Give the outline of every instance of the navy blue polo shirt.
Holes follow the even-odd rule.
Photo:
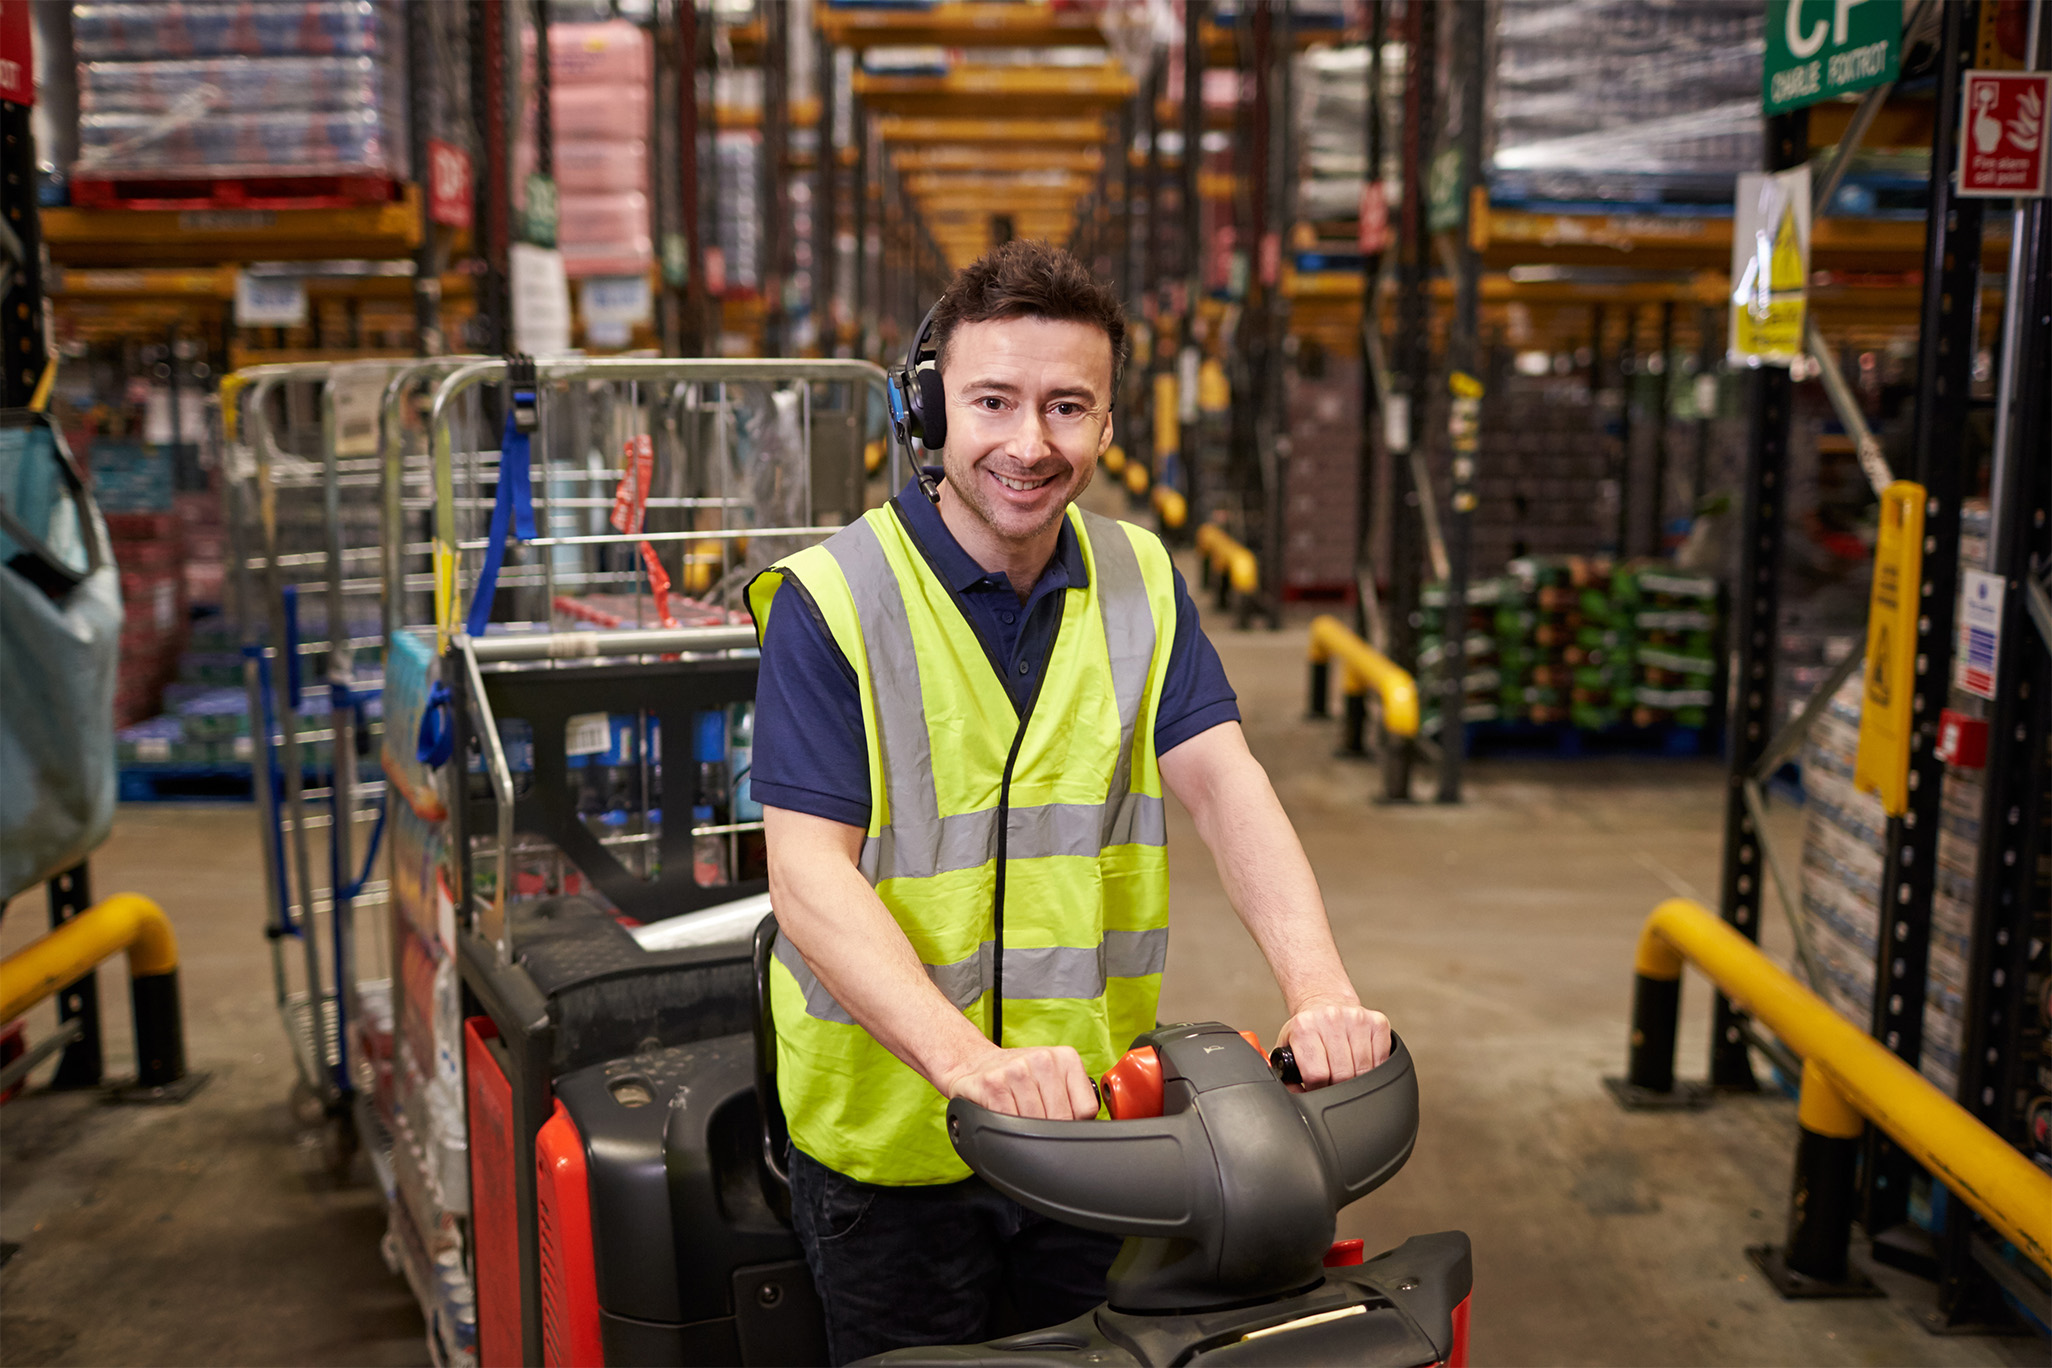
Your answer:
[[[858,688],[851,665],[788,581],[777,590],[762,647],[753,742],[752,796],[762,803],[866,828],[871,810],[868,759]],[[1048,656],[1064,590],[1088,584],[1088,570],[1072,524],[1064,518],[1054,554],[1023,606],[1003,572],[986,572],[964,551],[914,480],[900,494],[895,504],[912,534],[952,590],[1014,702],[1023,712],[1040,681],[1034,676]],[[1219,723],[1239,720],[1237,701],[1215,649],[1200,629],[1198,613],[1179,571],[1175,573],[1175,629],[1154,736],[1158,756]],[[1014,717],[992,717],[989,724],[1009,734],[1018,724]]]

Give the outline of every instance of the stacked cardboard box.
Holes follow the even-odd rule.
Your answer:
[[[187,610],[182,529],[172,501],[172,463],[165,449],[141,443],[99,439],[90,444],[95,499],[106,515],[114,559],[120,570],[124,617],[115,706],[115,724],[120,727],[157,713],[162,687],[173,677],[184,638]]]
[[[73,43],[79,66],[79,177],[146,177],[358,175],[404,176],[406,139],[398,77],[383,23],[384,7],[361,0],[318,0],[261,4],[191,0],[178,4],[80,4],[73,11]]]
[[[1451,622],[1458,620],[1464,631],[1463,721],[1470,723],[1494,721],[1503,715],[1500,699],[1503,676],[1498,654],[1497,620],[1508,604],[1515,613],[1527,600],[1519,581],[1505,575],[1469,585],[1466,615],[1449,613],[1449,591],[1443,583],[1428,584],[1422,591],[1417,663],[1423,730],[1430,735],[1439,734],[1446,676],[1446,646]]]
[[[1878,799],[1853,787],[1853,767],[1857,749],[1862,679],[1856,674],[1839,689],[1812,727],[1802,753],[1802,777],[1807,816],[1801,871],[1801,903],[1810,940],[1825,975],[1824,996],[1844,1017],[1865,1031],[1870,1027],[1878,940],[1878,912],[1886,819]]]
[[[623,19],[596,23],[555,23],[549,29],[553,169],[558,191],[558,242],[570,277],[642,275],[651,268],[654,256],[649,197],[650,166],[647,140],[651,102],[652,62],[648,32]],[[533,143],[524,141],[518,154],[527,167],[533,166]]]
[[[1708,726],[1716,668],[1717,583],[1709,577],[1685,574],[1659,564],[1634,563],[1616,568],[1604,560],[1580,557],[1524,557],[1510,563],[1508,575],[1476,582],[1470,587],[1466,619],[1466,720],[1549,726],[1565,724],[1586,733],[1669,727],[1695,730]],[[1433,583],[1421,595],[1418,667],[1429,717],[1444,679],[1440,669],[1449,624],[1445,586]]]
[[[1512,562],[1509,570],[1525,591],[1528,606],[1504,624],[1521,632],[1516,644],[1499,650],[1503,668],[1501,692],[1506,717],[1538,724],[1572,723],[1577,728],[1600,731],[1615,725],[1630,701],[1630,627],[1609,595],[1610,567],[1604,562],[1580,556],[1524,557]]]
[[[175,494],[175,506],[183,544],[182,575],[186,600],[190,609],[220,608],[225,600],[227,539],[219,497],[213,490],[182,492]]]
[[[1878,798],[1852,791],[1852,765],[1857,746],[1863,682],[1857,674],[1839,690],[1805,742],[1802,764],[1803,791],[1810,812],[1803,865],[1803,903],[1809,929],[1831,981],[1827,995],[1850,1020],[1866,1029],[1871,1019],[1886,822]],[[1966,1010],[1979,846],[1985,799],[1984,772],[1978,767],[1948,763],[1943,774],[1927,964],[1920,1070],[1948,1094],[1957,1090]],[[1962,511],[1961,569],[1981,569],[1986,557],[1988,514],[1985,503],[1974,501]],[[1954,683],[1948,707],[1969,720],[1985,720],[1986,703]]]
[[[1611,478],[1617,440],[1605,432],[1584,376],[1577,374],[1534,376],[1511,374],[1493,389],[1483,412],[1484,433],[1475,489],[1479,502],[1473,521],[1474,564],[1488,566],[1523,557],[1562,557],[1604,546],[1614,533],[1616,492]]]
[[[1759,112],[1763,14],[1758,7],[1703,0],[1567,0],[1549,5],[1516,4],[1505,7],[1499,25],[1490,177],[1498,199],[1729,204],[1733,174],[1759,166]]]
[[[1956,1092],[1964,1031],[1981,830],[1985,801],[1985,770],[1979,766],[1947,763],[1941,783],[1940,820],[1926,983],[1922,1071],[1947,1092]],[[1985,500],[1969,500],[1962,510],[1960,555],[1962,604],[1966,571],[1986,569],[1990,512]],[[1957,649],[1947,709],[1965,720],[1986,723],[1990,702],[1963,688]]]
[[[1358,359],[1333,357],[1321,352],[1315,364],[1316,375],[1287,372],[1285,391],[1291,445],[1284,536],[1284,590],[1297,594],[1342,591],[1352,584],[1359,538],[1356,531],[1357,487],[1361,465],[1361,365]]]
[[[1631,723],[1642,727],[1673,723],[1688,727],[1706,726],[1715,697],[1718,584],[1712,577],[1682,573],[1659,565],[1636,564],[1620,567],[1612,578],[1616,602],[1628,607],[1632,636]]]

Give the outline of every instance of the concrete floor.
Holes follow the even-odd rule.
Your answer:
[[[1473,1356],[1477,1364],[2045,1364],[2044,1341],[1930,1337],[1919,1325],[1929,1286],[1881,1269],[1889,1300],[1786,1304],[1764,1285],[1742,1250],[1783,1233],[1795,1131],[1793,1104],[1777,1095],[1726,1101],[1695,1115],[1623,1114],[1600,1085],[1623,1066],[1632,946],[1643,915],[1668,894],[1713,897],[1720,839],[1721,775],[1709,761],[1476,762],[1464,806],[1377,806],[1373,769],[1333,758],[1334,724],[1303,721],[1302,630],[1240,634],[1213,624],[1253,741],[1299,828],[1325,888],[1339,941],[1366,999],[1391,1015],[1420,1068],[1425,1120],[1415,1155],[1401,1176],[1341,1216],[1341,1231],[1382,1249],[1414,1233],[1460,1227],[1476,1245]],[[8,1364],[393,1364],[426,1362],[420,1321],[406,1289],[377,1253],[384,1222],[374,1187],[326,1179],[316,1138],[298,1129],[289,1101],[293,1070],[271,1001],[255,824],[248,807],[127,806],[93,867],[100,894],[133,888],[160,899],[180,929],[190,1060],[213,1078],[183,1107],[124,1110],[78,1095],[31,1094],[0,1111],[0,1236],[23,1247],[0,1273],[0,1360]],[[1162,1013],[1169,1019],[1220,1019],[1272,1035],[1282,1007],[1184,814],[1172,804],[1175,932]],[[102,970],[111,1076],[130,1068],[122,968]],[[1682,1072],[1700,1075],[1706,1051],[1707,992],[1690,981]],[[41,930],[45,909],[30,896],[0,926],[0,950],[16,948]],[[32,1035],[48,1029],[48,1005],[31,1018]]]

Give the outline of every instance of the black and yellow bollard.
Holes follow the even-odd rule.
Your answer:
[[[1651,934],[1642,934],[1637,947],[1627,1071],[1625,1077],[1604,1079],[1617,1101],[1628,1110],[1694,1109],[1706,1105],[1710,1095],[1708,1087],[1695,1083],[1677,1084],[1675,1063],[1681,992],[1682,959],[1670,946]]]
[[[103,960],[125,949],[129,962],[137,1076],[134,1084],[115,1090],[118,1098],[134,1101],[178,1101],[191,1094],[206,1078],[187,1071],[183,1035],[176,938],[166,914],[151,900],[136,894],[117,894],[103,901],[0,962],[0,1021],[11,1021],[37,1003],[93,972]]]
[[[1786,1246],[1749,1246],[1747,1254],[1782,1296],[1791,1300],[1881,1297],[1882,1291],[1847,1262],[1857,1193],[1857,1169],[1865,1120],[1830,1077],[1812,1061],[1804,1065],[1798,1104],[1799,1139],[1796,1154]]]

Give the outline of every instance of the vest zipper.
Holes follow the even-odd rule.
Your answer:
[[[1067,590],[1055,602],[1056,619],[1033,688],[1019,722],[1003,771],[999,798],[993,910],[994,935],[993,998],[991,1038],[1002,1049],[1004,940],[1004,918],[1008,840],[1009,790],[1014,768],[1036,703],[1044,684],[1065,615]]]
[[[990,1039],[1002,1049],[1004,921],[1010,782],[1032,713],[1043,688],[1065,616],[1068,589],[1055,601],[1056,622],[1048,640],[1026,707],[1019,711],[1019,723],[1002,774],[997,819],[993,916],[994,937],[993,1000]],[[950,597],[964,621],[985,647],[986,659],[996,673],[1001,690],[1010,699],[1004,671],[965,602],[934,563],[932,554],[914,531],[894,496],[889,502],[894,518]],[[1078,529],[1074,532],[1079,538],[1084,534]]]

